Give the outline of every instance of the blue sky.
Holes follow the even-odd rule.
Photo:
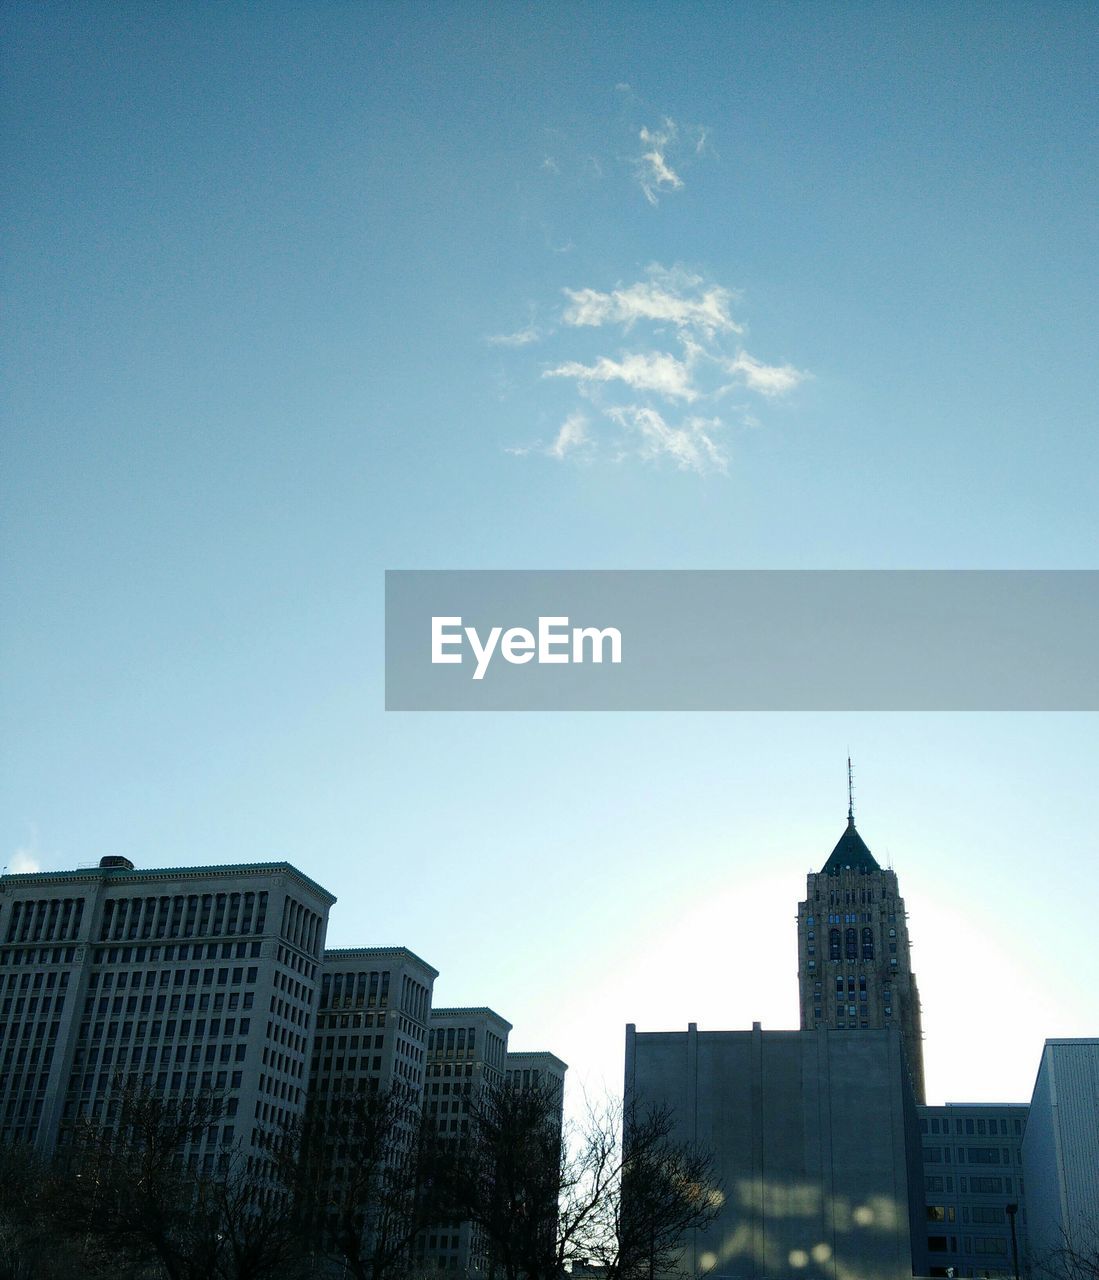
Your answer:
[[[382,710],[382,572],[387,568],[1096,568],[1097,16],[1091,5],[124,5],[15,4],[4,10],[4,420],[0,831],[8,866],[66,867],[118,851],[147,866],[289,858],[339,895],[329,935],[340,945],[404,942],[437,966],[445,1003],[488,1003],[515,1022],[514,1044],[555,1049],[584,1077],[618,1079],[622,1026],[789,1026],[796,1020],[794,905],[843,828],[845,753],[856,756],[860,825],[875,854],[892,856],[908,901],[926,1014],[929,1097],[1026,1096],[1044,1035],[1095,1034],[1086,906],[1096,890],[1095,716],[387,716]]]

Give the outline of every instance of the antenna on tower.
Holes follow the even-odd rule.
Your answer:
[[[849,805],[848,812],[848,823],[850,827],[854,827],[853,804],[853,774],[851,758],[849,754],[847,760],[848,784]]]

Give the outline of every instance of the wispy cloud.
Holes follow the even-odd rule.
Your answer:
[[[743,351],[739,351],[733,360],[726,362],[726,368],[732,373],[741,377],[745,386],[767,397],[774,397],[787,394],[805,380],[808,374],[788,364],[778,366],[765,364]]]
[[[578,401],[552,440],[507,450],[517,455],[538,455],[560,461],[634,458],[696,473],[728,471],[730,431],[759,426],[753,410],[761,401],[774,402],[791,393],[811,375],[789,363],[770,364],[746,351],[741,343],[746,327],[733,311],[742,300],[735,291],[694,271],[652,264],[644,278],[606,288],[566,287],[561,310],[520,332],[493,340],[520,349],[539,341],[554,353],[537,372],[541,380],[573,384]],[[607,339],[613,340],[614,350],[606,351]],[[739,391],[734,404],[729,393]]]
[[[619,324],[629,328],[639,319],[670,323],[681,329],[697,328],[709,338],[718,332],[742,333],[742,327],[731,318],[730,310],[733,294],[720,286],[703,287],[701,277],[681,275],[678,279],[664,272],[659,278],[616,289],[608,293],[589,288],[563,291],[570,302],[562,317],[565,324],[579,327]],[[686,296],[689,290],[698,296]]]
[[[675,425],[669,424],[658,411],[648,406],[626,405],[609,408],[606,415],[629,436],[633,436],[638,456],[647,461],[670,459],[678,469],[700,473],[715,470],[724,473],[728,468],[728,457],[715,438],[726,426],[721,419],[690,416]]]
[[[646,198],[652,206],[657,204],[661,191],[682,189],[684,183],[668,162],[668,152],[677,143],[678,129],[671,117],[666,117],[660,129],[641,128],[639,134],[640,141],[648,148],[637,160],[637,174],[639,183]]]
[[[563,459],[590,444],[587,419],[582,413],[571,413],[562,425],[554,441],[546,451],[549,455],[558,459]]]
[[[539,341],[543,334],[535,325],[529,325],[523,329],[509,334],[488,335],[487,340],[491,345],[509,347],[523,347]]]
[[[589,420],[584,413],[578,411],[568,414],[554,438],[549,444],[539,441],[531,445],[507,447],[505,452],[517,456],[527,456],[533,454],[538,454],[558,460],[573,459],[590,453],[593,442],[589,432]]]
[[[574,378],[580,383],[621,381],[634,390],[655,392],[663,396],[692,402],[698,394],[691,384],[691,374],[687,365],[673,356],[662,352],[625,353],[619,360],[601,357],[591,366],[573,360],[544,372],[543,376]]]

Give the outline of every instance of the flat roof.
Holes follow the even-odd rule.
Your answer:
[[[374,947],[344,948],[326,948],[323,954],[323,963],[346,961],[361,959],[367,960],[397,955],[409,958],[417,963],[435,977],[439,977],[439,971],[425,961],[418,955],[405,946],[376,946]]]
[[[479,1016],[487,1016],[495,1019],[506,1027],[509,1031],[513,1029],[512,1024],[492,1009],[483,1006],[479,1007],[448,1007],[432,1008],[429,1015],[429,1019],[440,1018]]]
[[[0,879],[15,886],[27,884],[98,882],[106,881],[118,885],[147,881],[254,874],[284,874],[296,879],[332,905],[337,901],[335,896],[287,861],[235,864],[220,864],[196,867],[150,868],[107,867],[95,866],[64,871],[43,871],[28,873],[5,873]]]

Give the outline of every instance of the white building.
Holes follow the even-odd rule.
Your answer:
[[[403,946],[331,949],[324,952],[309,1089],[317,1099],[365,1087],[374,1092],[399,1087],[408,1101],[418,1107],[422,1096],[431,995],[438,971]]]
[[[468,1132],[470,1102],[483,1090],[503,1083],[508,1036],[513,1026],[488,1007],[431,1009],[428,1038],[428,1062],[424,1085],[424,1112],[435,1120],[440,1134],[458,1140]],[[421,1234],[415,1245],[415,1258],[425,1270],[484,1273],[488,1266],[487,1250],[483,1235],[468,1222],[439,1222]]]
[[[548,1051],[510,1051],[505,1055],[504,1070],[506,1082],[516,1088],[524,1089],[533,1088],[553,1089],[559,1102],[563,1106],[564,1087],[567,1064]]]
[[[219,1156],[237,1145],[250,1153],[259,1149],[262,1131],[289,1121],[304,1105],[316,999],[328,912],[335,898],[287,862],[139,871],[125,858],[107,858],[91,869],[0,876],[0,1141],[28,1141],[47,1151],[66,1139],[80,1118],[102,1119],[119,1082],[174,1098],[213,1092],[226,1098],[222,1120],[188,1155],[191,1168],[210,1172]]]

